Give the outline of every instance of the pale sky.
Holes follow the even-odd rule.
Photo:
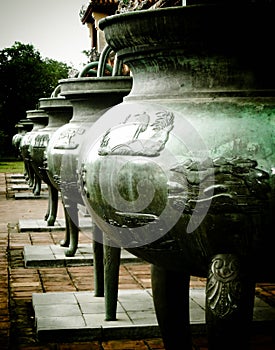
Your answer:
[[[46,57],[71,64],[76,68],[83,67],[83,64],[87,63],[87,58],[81,51],[91,49],[88,27],[82,24],[79,13],[82,6],[87,4],[89,0],[1,0],[0,7],[0,50],[12,46],[16,40],[24,44],[32,44],[40,53],[43,59]]]

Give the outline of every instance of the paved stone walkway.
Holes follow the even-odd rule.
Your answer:
[[[27,225],[34,221],[42,220],[47,208],[47,201],[45,194],[36,200],[30,199],[31,195],[28,190],[20,190],[20,200],[16,200],[16,191],[10,185],[11,177],[0,173],[0,272],[1,276],[0,285],[0,349],[42,350],[57,349],[127,350],[135,349],[150,350],[164,350],[156,321],[152,302],[150,276],[150,265],[124,253],[120,269],[118,307],[118,321],[104,322],[104,299],[93,297],[94,283],[94,273],[92,263],[92,241],[88,226],[84,226],[80,233],[80,248],[78,254],[84,249],[85,253],[78,262],[68,262],[62,254],[63,248],[58,245],[64,234],[64,230],[54,228],[41,230],[36,227],[22,229],[22,223]],[[253,334],[251,338],[252,350],[275,350],[274,332],[275,318],[275,285],[270,283],[257,284],[254,314]],[[204,279],[191,278],[190,307],[192,325],[194,333],[194,350],[207,350],[207,343],[204,333]],[[36,249],[39,255],[44,251],[48,251],[43,258],[37,259],[34,253]],[[58,212],[59,223],[64,220],[61,206]],[[28,193],[28,199],[24,199],[24,191]],[[179,344],[178,350],[185,348]]]

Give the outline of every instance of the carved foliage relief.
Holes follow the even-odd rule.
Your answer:
[[[240,296],[239,263],[237,259],[234,255],[230,254],[219,254],[213,258],[212,262],[211,262],[208,280],[206,288],[206,300],[208,307],[217,317],[221,318],[225,318],[231,314],[238,307],[240,300]]]

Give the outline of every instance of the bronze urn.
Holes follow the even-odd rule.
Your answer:
[[[91,137],[86,139],[86,149],[81,155],[79,180],[83,198],[95,223],[108,237],[110,245],[124,248],[152,264],[152,286],[156,313],[166,349],[192,348],[189,320],[189,279],[191,275],[206,277],[206,318],[208,329],[209,349],[248,349],[252,317],[255,286],[256,281],[275,279],[272,263],[275,197],[275,84],[274,53],[272,49],[274,3],[241,1],[234,5],[227,1],[216,3],[130,12],[109,16],[99,22],[108,43],[117,54],[118,58],[130,67],[133,77],[133,88],[122,103],[108,110],[90,129]]]

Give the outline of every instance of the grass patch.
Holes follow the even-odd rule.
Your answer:
[[[0,173],[24,173],[24,165],[23,161],[0,161]]]

